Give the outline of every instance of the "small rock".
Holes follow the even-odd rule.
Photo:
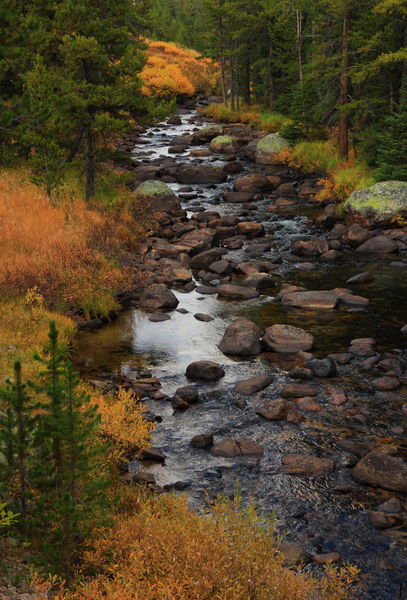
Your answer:
[[[263,456],[263,448],[259,445],[247,439],[241,439],[235,440],[228,438],[214,445],[211,451],[214,456],[220,456],[229,458],[239,456]]]
[[[315,563],[320,564],[324,564],[337,562],[341,561],[341,557],[342,558],[340,554],[336,552],[330,552],[332,553],[317,554],[312,556],[312,559]]]
[[[256,414],[268,420],[274,421],[275,420],[281,420],[286,418],[290,405],[290,403],[285,400],[281,398],[279,399],[274,399],[267,402],[261,407],[256,410]]]
[[[273,379],[271,376],[263,375],[258,375],[260,376],[255,376],[239,383],[234,387],[234,392],[244,395],[250,395],[258,392],[262,390],[272,383]]]
[[[198,434],[191,439],[191,446],[197,449],[205,449],[209,448],[213,446],[213,435],[209,434]]]
[[[157,323],[159,322],[163,322],[171,319],[170,315],[169,315],[165,313],[155,313],[151,315],[150,314],[149,321]]]
[[[312,455],[294,454],[288,454],[283,456],[282,461],[284,472],[291,475],[308,476],[324,476],[330,473],[334,470],[334,464],[333,460],[325,458],[320,458]]]
[[[307,396],[316,396],[318,393],[318,389],[312,386],[305,384],[286,384],[283,388],[281,394],[285,398],[299,398]]]
[[[197,361],[192,363],[187,367],[186,371],[186,375],[188,379],[195,380],[199,380],[214,381],[224,377],[225,373],[224,369],[218,364],[214,362],[210,361]]]
[[[144,449],[141,456],[142,459],[148,461],[160,462],[161,463],[165,462],[165,456],[159,448],[154,447],[150,447],[145,449]]]
[[[306,363],[306,367],[312,370],[315,376],[323,378],[335,377],[337,373],[336,365],[334,361],[330,358],[320,359],[314,358]]]
[[[194,316],[195,319],[202,322],[210,322],[214,320],[214,319],[215,318],[210,315],[203,313],[196,313]]]

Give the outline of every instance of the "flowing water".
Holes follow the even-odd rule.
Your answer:
[[[277,285],[256,299],[242,302],[220,300],[215,296],[174,290],[180,304],[167,322],[152,323],[145,312],[136,308],[120,313],[118,319],[97,332],[84,331],[80,335],[75,359],[83,374],[93,379],[119,374],[130,378],[147,369],[160,379],[164,393],[170,397],[179,386],[186,385],[185,367],[194,360],[214,360],[224,366],[227,375],[217,384],[200,384],[201,403],[186,412],[175,414],[169,401],[146,399],[150,412],[162,418],[153,435],[153,445],[160,447],[166,456],[165,464],[132,464],[154,474],[158,484],[171,489],[184,489],[197,510],[219,494],[232,495],[238,491],[246,499],[252,498],[263,511],[276,514],[289,539],[300,541],[311,553],[337,551],[347,560],[362,566],[364,590],[359,598],[387,600],[407,598],[406,563],[407,528],[401,526],[390,534],[378,532],[369,525],[365,510],[396,494],[356,484],[350,477],[349,468],[356,460],[336,447],[334,442],[343,437],[380,440],[389,439],[403,452],[407,449],[404,435],[393,435],[392,428],[400,424],[400,405],[407,402],[406,385],[396,392],[372,397],[368,376],[350,367],[343,367],[337,380],[328,381],[345,389],[350,403],[367,416],[364,422],[350,419],[346,411],[330,409],[321,383],[321,413],[313,413],[299,426],[283,422],[264,422],[254,412],[262,400],[256,397],[242,404],[232,390],[234,384],[253,375],[271,373],[275,378],[265,397],[276,397],[290,370],[299,362],[295,356],[264,353],[251,360],[233,359],[222,354],[217,347],[228,324],[237,316],[247,317],[264,329],[274,323],[287,323],[304,328],[315,336],[315,355],[322,357],[334,352],[346,352],[351,339],[362,337],[374,337],[380,353],[407,346],[399,330],[407,321],[407,256],[363,258],[355,253],[344,253],[335,263],[315,262],[314,270],[304,270],[299,259],[289,252],[295,240],[321,237],[311,220],[319,213],[315,207],[300,203],[272,214],[265,209],[271,200],[263,200],[249,213],[247,219],[262,220],[272,247],[255,259],[282,259],[273,275]],[[274,299],[282,283],[291,283],[315,290],[345,287],[346,279],[363,271],[371,271],[375,282],[358,287],[354,292],[369,298],[370,303],[366,311],[288,309]],[[195,110],[183,114],[181,126],[158,125],[143,136],[146,143],[134,149],[134,159],[157,162],[168,160],[171,141],[175,136],[188,135],[197,127]],[[248,438],[264,446],[264,458],[218,458],[205,451],[192,449],[189,442],[195,434],[210,432],[217,440],[226,437]],[[294,477],[281,474],[281,456],[286,453],[303,453],[334,458],[337,466],[335,473],[325,478]],[[219,213],[240,215],[245,206],[219,202],[220,195],[240,174],[217,186],[191,185],[198,197],[183,204],[191,215],[199,205]],[[243,160],[241,168],[248,173],[273,171]],[[244,248],[225,255],[237,262],[249,260]],[[198,312],[213,315],[214,321],[202,323],[193,317]],[[176,159],[180,162],[197,161],[187,151]],[[350,484],[351,493],[342,493],[337,486]],[[184,186],[169,184],[176,193]],[[218,158],[203,159],[222,164]]]

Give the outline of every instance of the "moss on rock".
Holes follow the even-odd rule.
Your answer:
[[[351,214],[362,217],[372,225],[390,221],[398,217],[404,217],[407,213],[407,182],[397,181],[385,181],[373,185],[367,188],[353,192],[345,204],[345,211]]]
[[[283,137],[278,133],[273,133],[266,136],[259,141],[257,145],[256,154],[256,162],[259,164],[271,164],[275,161],[275,157],[280,151],[289,146],[289,142]]]
[[[235,151],[235,140],[232,136],[223,135],[222,136],[218,136],[212,140],[210,144],[210,148],[212,152],[226,153],[230,153]]]
[[[155,180],[150,180],[142,183],[136,188],[135,193],[136,197],[146,202],[150,203],[152,211],[162,211],[177,210],[181,208],[180,201],[174,192],[163,182]]]

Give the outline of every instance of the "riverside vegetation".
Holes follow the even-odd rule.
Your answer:
[[[191,107],[193,95],[221,93],[223,102],[207,108],[207,115],[223,122],[243,121],[267,133],[281,132],[296,146],[282,150],[277,160],[309,172],[321,169],[318,197],[322,203],[340,199],[380,178],[405,180],[405,8],[401,2],[373,1],[357,9],[349,3],[296,6],[282,2],[202,1],[121,0],[41,2],[33,1],[23,7],[16,2],[0,7],[0,248],[0,366],[3,383],[0,393],[0,546],[4,560],[0,568],[0,598],[54,598],[62,600],[95,598],[184,600],[309,599],[339,600],[351,597],[358,568],[328,566],[317,576],[289,566],[275,522],[239,498],[217,500],[203,515],[192,511],[183,497],[164,495],[153,485],[145,487],[125,473],[129,459],[149,454],[154,423],[126,379],[107,393],[79,380],[71,361],[75,354],[76,324],[95,327],[117,318],[121,305],[138,300],[148,264],[135,258],[151,236],[167,229],[169,216],[162,213],[168,198],[160,199],[160,213],[133,191],[141,181],[161,178],[169,183],[176,172],[149,171],[148,159],[134,160],[129,151],[146,133],[145,127],[172,112],[176,102]],[[213,137],[197,133],[197,145]],[[176,229],[185,216],[173,216]],[[189,183],[186,170],[180,180]],[[179,200],[169,194],[174,207]],[[228,177],[218,169],[216,177]]]

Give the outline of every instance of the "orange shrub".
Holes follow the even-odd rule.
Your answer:
[[[112,530],[106,530],[95,540],[93,548],[84,554],[81,571],[89,576],[72,592],[56,597],[60,600],[93,600],[98,597],[112,600],[264,600],[343,600],[352,598],[348,586],[355,578],[358,571],[352,567],[345,567],[341,570],[330,568],[321,582],[307,574],[301,574],[284,566],[284,557],[279,551],[279,543],[274,534],[273,523],[265,523],[253,508],[244,508],[238,503],[218,501],[209,514],[199,515],[188,509],[186,499],[169,496],[146,499],[129,515],[118,514]]]
[[[193,50],[183,48],[173,43],[148,41],[147,62],[141,74],[143,85],[142,92],[148,96],[171,97],[182,95],[190,96],[198,92],[212,91],[216,86],[219,78],[219,70],[218,65],[209,59],[201,58],[199,54]]]
[[[3,172],[0,177],[0,294],[9,297],[23,295],[34,287],[45,300],[47,306],[60,309],[79,308],[86,313],[106,313],[115,306],[111,293],[127,285],[128,276],[104,254],[111,253],[116,243],[112,234],[108,232],[109,224],[104,215],[89,209],[83,201],[77,200],[54,206],[44,192],[29,182],[21,175]]]

